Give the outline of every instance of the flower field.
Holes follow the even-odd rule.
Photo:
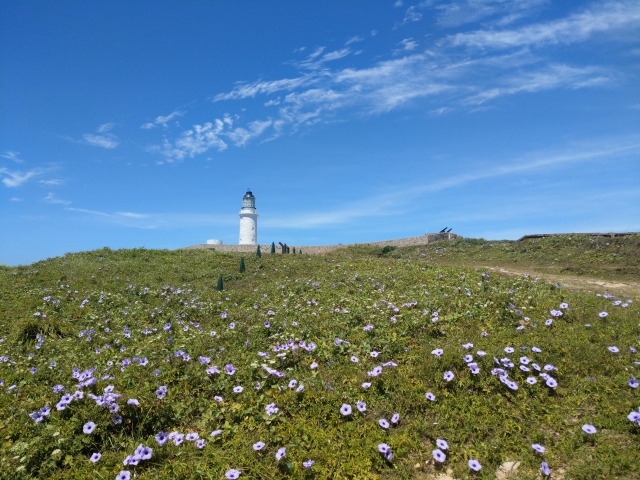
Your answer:
[[[359,248],[339,250],[325,256],[289,255],[245,256],[246,271],[239,273],[240,256],[207,251],[101,250],[66,255],[22,267],[0,267],[0,478],[109,479],[408,478],[429,479],[450,468],[455,478],[494,478],[496,470],[506,460],[521,462],[516,478],[542,478],[566,471],[566,478],[640,478],[640,397],[638,393],[640,330],[638,301],[605,293],[571,292],[529,276],[505,276],[469,267],[436,265],[418,249],[399,249],[392,257]],[[224,291],[215,291],[219,275],[223,275]]]

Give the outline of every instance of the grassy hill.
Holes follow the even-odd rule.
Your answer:
[[[456,478],[493,478],[499,465],[508,460],[521,461],[518,478],[539,478],[542,461],[556,474],[566,470],[568,478],[640,478],[640,426],[631,412],[640,408],[637,386],[640,332],[638,302],[604,293],[572,292],[529,276],[507,276],[487,271],[479,265],[532,265],[560,272],[636,280],[638,272],[638,238],[596,239],[554,238],[515,243],[466,239],[390,251],[367,247],[348,248],[324,256],[282,255],[245,256],[246,272],[239,273],[239,256],[208,251],[100,250],[67,255],[20,267],[0,267],[0,478],[128,478],[181,478],[267,478],[428,478],[450,468]],[[224,291],[214,290],[220,274],[224,280]],[[479,462],[478,472],[469,467],[472,460]]]

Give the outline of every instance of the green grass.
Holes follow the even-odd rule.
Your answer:
[[[637,238],[621,238],[608,246],[558,238],[523,243],[465,240],[386,252],[370,247],[347,248],[324,256],[290,255],[246,256],[246,272],[239,273],[239,256],[208,251],[100,250],[69,255],[19,267],[0,267],[0,355],[9,359],[0,363],[0,478],[113,479],[120,470],[130,470],[138,479],[167,478],[221,479],[231,467],[240,470],[243,478],[422,478],[433,470],[431,453],[438,437],[450,443],[443,469],[452,468],[457,478],[493,478],[496,468],[506,460],[521,460],[519,478],[535,479],[542,461],[576,479],[640,477],[640,429],[626,418],[640,403],[637,390],[627,384],[637,374],[640,333],[638,303],[620,299],[626,307],[612,305],[616,299],[583,292],[569,292],[533,278],[487,274],[470,262],[489,258],[546,265],[563,252],[573,254],[558,267],[592,266],[591,271],[633,276],[638,267]],[[517,366],[521,356],[556,367],[557,389],[548,388],[535,371],[538,384],[528,385]],[[93,369],[97,384],[81,388],[85,395],[60,412],[54,407],[64,393],[52,392],[59,383],[71,394],[78,388],[71,369]],[[191,442],[160,447],[153,436],[160,431],[197,432],[207,443],[201,451]],[[113,386],[123,423],[115,425],[109,410],[88,397],[102,394],[108,384]],[[514,392],[491,373],[494,357],[513,360],[509,375],[520,387]],[[153,458],[125,468],[122,462],[140,443],[153,447]],[[274,351],[273,346],[289,341],[314,343],[317,348]],[[198,356],[207,356],[223,373],[207,376]],[[46,405],[52,408],[50,415],[37,424],[28,415]],[[383,430],[377,420],[400,413],[398,426]],[[386,462],[376,447],[382,442],[391,445],[394,460]],[[462,358],[470,353],[482,371],[474,376]],[[133,364],[121,370],[123,359],[148,358],[147,366]],[[482,471],[474,474],[466,464],[471,457],[482,462]],[[366,373],[387,362],[396,362],[374,378]],[[564,312],[551,326],[543,325],[553,309]],[[92,435],[81,432],[88,420],[98,424]],[[348,418],[338,413],[343,402],[354,407]],[[585,422],[599,430],[590,436],[580,430]],[[264,408],[273,402],[280,410],[269,417]],[[299,393],[287,385],[294,379],[305,386]],[[547,447],[541,456],[530,447],[534,442]],[[154,391],[167,385],[166,398],[159,400]],[[267,373],[262,365],[286,374],[281,378]],[[286,456],[277,462],[274,452],[286,446]],[[364,415],[355,409],[358,400],[368,404]],[[94,451],[103,455],[95,465],[88,460]],[[267,444],[259,453],[251,448],[258,440]],[[188,362],[174,355],[180,349],[191,357]],[[443,381],[445,370],[456,374],[452,382]],[[224,374],[227,363],[235,365],[235,375]],[[222,273],[225,291],[214,290]],[[316,461],[308,471],[301,464],[308,458]],[[445,351],[439,359],[430,353],[439,347]],[[126,404],[129,398],[139,399],[140,407]],[[437,395],[434,403],[424,397],[429,391]],[[243,386],[243,393],[233,394],[233,386]]]
[[[587,235],[563,235],[536,239],[528,239],[521,241],[492,241],[481,239],[457,239],[446,242],[439,242],[428,246],[402,249],[389,255],[398,258],[405,258],[412,255],[423,256],[432,263],[443,265],[492,266],[530,268],[535,268],[542,272],[612,279],[640,281],[640,235],[633,235],[617,237],[594,237]]]

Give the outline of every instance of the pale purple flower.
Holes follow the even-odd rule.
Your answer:
[[[130,480],[131,476],[131,475],[130,471],[126,470],[121,470],[118,475],[116,475],[115,479],[118,480]]]
[[[254,451],[258,451],[265,447],[266,444],[264,442],[260,441],[256,442],[258,443],[253,444],[253,449]]]
[[[473,361],[473,356],[468,354],[463,357],[463,361],[466,363],[469,363]]]
[[[505,346],[504,351],[509,354],[514,352],[514,348],[512,347],[506,347]]]
[[[174,445],[178,446],[183,443],[184,438],[184,434],[176,433],[175,437],[173,439]]]
[[[436,439],[436,444],[440,449],[447,450],[449,446],[447,442],[445,440],[441,439]]]
[[[436,396],[431,392],[427,392],[425,395],[426,399],[431,401],[435,401],[436,400]]]
[[[435,349],[431,352],[434,356],[439,357],[444,353],[444,350],[442,349]]]
[[[592,425],[588,424],[584,424],[581,428],[585,433],[590,434],[596,433],[597,429]]]
[[[198,439],[199,439],[199,434],[195,432],[190,432],[192,433],[188,433],[185,438],[188,441],[194,441]]]
[[[211,432],[210,436],[213,437],[219,436],[222,432],[223,431],[219,429]]]
[[[97,452],[94,452],[89,459],[91,462],[95,463],[99,461],[101,457],[101,454]]]
[[[163,432],[160,432],[154,436],[159,446],[164,446],[168,440],[168,436],[167,434]]]
[[[378,445],[378,451],[381,453],[385,454],[389,452],[390,452],[391,449],[389,445],[385,443],[382,443]]]
[[[535,443],[531,445],[532,448],[539,453],[544,453],[546,449],[545,447],[539,444]]]
[[[196,442],[196,448],[201,449],[202,449],[206,446],[206,442],[205,439],[198,439]]]
[[[306,461],[301,464],[307,469],[310,469],[315,462],[314,460],[310,459]]]
[[[223,398],[220,396],[214,396],[213,399],[217,402],[219,403],[223,401]]]
[[[276,460],[281,460],[286,454],[286,449],[287,448],[283,447],[279,449],[278,449],[275,455]]]
[[[619,348],[616,346],[610,346],[607,348],[610,352],[614,353],[618,353],[619,352]]]
[[[400,416],[398,413],[394,413],[391,419],[391,423],[396,424],[399,422]]]
[[[633,411],[629,413],[627,417],[629,421],[638,423],[640,426],[640,412],[638,411]]]
[[[313,362],[310,366],[311,369],[317,369],[318,365],[316,362]]]
[[[127,400],[127,404],[137,406],[141,405],[137,399],[132,398]]]
[[[234,480],[238,479],[241,474],[242,473],[238,470],[234,469],[230,469],[225,473],[225,477],[230,480]]]
[[[237,394],[242,392],[243,391],[243,387],[241,386],[237,386],[233,388],[234,393],[236,393]]]
[[[470,459],[468,462],[469,467],[473,470],[475,471],[479,471],[482,467],[479,461],[478,461],[474,459]]]
[[[366,389],[370,388],[371,387],[371,383],[369,382],[364,382],[362,385],[363,388]]]
[[[546,476],[550,476],[550,474],[551,472],[547,462],[543,461],[541,464],[540,471]]]
[[[563,302],[563,303],[560,304],[560,308],[564,309],[568,308],[569,305],[568,304]]]
[[[533,347],[532,348],[532,352],[537,353],[541,353],[542,351],[541,349],[535,346]]]
[[[357,408],[360,412],[364,413],[367,409],[366,403],[361,401],[357,401],[356,404]]]
[[[600,311],[599,316],[600,318],[604,318],[608,316],[608,313],[605,311],[601,312]]]
[[[446,460],[446,455],[443,451],[439,449],[432,450],[432,454],[435,462],[442,463]]]
[[[297,384],[297,380],[294,379],[290,381],[288,385],[289,388],[295,388]]]
[[[352,407],[348,404],[343,404],[340,409],[340,413],[344,416],[350,415],[352,412]]]
[[[381,427],[385,429],[388,429],[390,425],[388,421],[385,419],[380,419],[378,422]]]
[[[232,364],[228,364],[226,365],[225,366],[225,370],[228,375],[233,375],[235,372],[236,371],[233,365]]]
[[[547,319],[545,322],[545,326],[550,326],[553,322],[553,320],[551,319]]]
[[[537,379],[534,377],[528,377],[526,380],[527,383],[531,385],[533,385],[537,383]]]
[[[356,363],[360,360],[355,356],[351,356],[351,361],[355,363]]]
[[[449,371],[448,371],[444,373],[443,377],[445,381],[449,382],[454,379],[454,375],[453,372]]]
[[[462,346],[463,348],[468,350],[473,348],[475,346],[471,343],[465,343],[467,344],[462,344]]]
[[[83,432],[86,434],[90,434],[95,430],[96,426],[96,425],[94,422],[90,421],[86,423],[85,423],[83,427]]]
[[[628,384],[630,387],[635,389],[638,388],[639,384],[638,380],[636,378],[632,377],[629,381]]]

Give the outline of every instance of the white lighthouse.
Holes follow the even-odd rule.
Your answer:
[[[257,220],[258,214],[255,207],[255,198],[249,188],[243,198],[242,208],[239,214],[240,218],[240,222],[239,245],[257,245]]]

